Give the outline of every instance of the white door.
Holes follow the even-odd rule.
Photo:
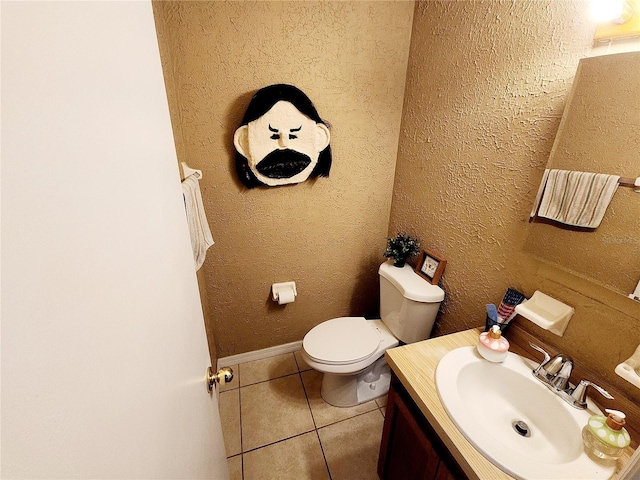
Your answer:
[[[186,221],[151,6],[149,1],[45,2],[2,2],[2,180],[1,470],[3,478],[80,478],[85,479],[228,478],[216,398],[206,392],[204,377],[209,359]]]

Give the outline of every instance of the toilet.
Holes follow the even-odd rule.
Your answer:
[[[392,261],[381,264],[378,271],[380,282],[380,319],[368,320],[363,317],[341,317],[328,320],[311,329],[304,337],[301,352],[303,359],[314,369],[323,373],[321,396],[329,404],[340,407],[349,407],[363,403],[384,395],[388,392],[391,374],[384,356],[385,351],[402,343],[411,343],[427,339],[431,332],[440,305],[444,298],[444,292],[438,285],[432,285],[415,273],[409,265],[399,268],[393,266]]]

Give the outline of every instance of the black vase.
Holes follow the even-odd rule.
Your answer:
[[[393,263],[394,267],[403,268],[406,262],[406,258],[402,257],[400,258],[394,258],[394,262]]]

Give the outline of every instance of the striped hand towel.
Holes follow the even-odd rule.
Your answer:
[[[617,189],[619,176],[584,172],[551,169],[548,173],[545,185],[540,187],[544,189],[538,212],[538,216],[551,219],[568,225],[591,228],[598,227],[613,196]]]

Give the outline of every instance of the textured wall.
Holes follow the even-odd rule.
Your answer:
[[[589,22],[586,1],[432,1],[419,3],[415,12],[389,233],[405,229],[422,238],[423,246],[449,260],[442,282],[448,296],[434,333],[448,333],[484,324],[484,304],[499,303],[507,287],[514,286],[530,296],[537,288],[577,308],[563,338],[559,338],[518,317],[517,321],[532,333],[574,355],[582,365],[598,372],[637,399],[638,391],[612,373],[617,363],[631,355],[639,342],[640,308],[632,302],[535,261],[524,249],[530,209],[556,134],[579,59],[590,54],[594,25]]]
[[[311,327],[327,319],[344,315],[369,315],[377,313],[377,266],[381,261],[387,233],[414,5],[410,2],[154,2],[154,7],[179,159],[203,171],[202,189],[205,206],[216,244],[209,250],[203,270],[219,355],[224,356],[300,340]],[[262,86],[286,82],[297,86],[310,96],[321,116],[331,124],[333,163],[330,177],[293,186],[247,190],[234,177],[232,138],[252,94]],[[298,296],[295,303],[282,307],[270,300],[270,284],[290,280],[297,282]]]

